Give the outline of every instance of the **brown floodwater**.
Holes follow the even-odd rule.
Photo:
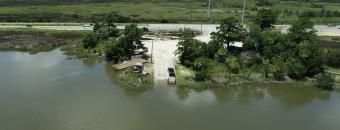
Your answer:
[[[197,91],[186,89],[181,89],[163,84],[158,84],[142,90],[133,90],[117,85],[112,75],[112,69],[103,61],[86,59],[65,60],[65,56],[58,49],[50,52],[42,52],[34,55],[18,52],[0,52],[0,130],[224,130],[228,129],[233,130],[340,130],[340,93],[336,91],[323,91],[313,88],[294,87],[287,85],[246,85],[228,88]]]

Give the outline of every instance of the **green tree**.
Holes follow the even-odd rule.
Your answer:
[[[102,26],[103,25],[97,22],[95,22],[95,24],[93,28],[93,32],[97,32]]]
[[[288,36],[292,42],[299,44],[300,43],[303,41],[318,41],[318,38],[316,32],[317,32],[314,27],[314,25],[312,21],[310,21],[310,19],[305,17],[301,17],[297,22],[293,23],[291,27],[288,30]]]
[[[245,40],[243,40],[243,49],[246,50],[254,50],[258,52],[261,52],[263,47],[261,35],[261,30],[260,26],[259,26],[256,24],[252,24],[249,26],[249,30],[245,38]]]
[[[230,82],[231,78],[231,74],[233,73],[237,73],[239,70],[241,66],[239,62],[238,58],[237,58],[234,56],[229,56],[226,61],[226,69],[227,71],[225,72],[228,72],[228,78]]]
[[[276,22],[278,17],[276,13],[271,9],[267,9],[263,8],[259,10],[258,9],[257,16],[255,18],[255,23],[259,25],[261,29],[267,29],[273,27],[273,26]]]
[[[286,36],[279,31],[275,30],[264,30],[261,34],[260,32],[261,38],[261,42],[257,48],[258,52],[260,52],[262,56],[269,59],[270,60],[274,57],[278,55],[280,55],[280,53],[288,51],[286,47],[285,49],[285,45],[287,42]]]
[[[291,78],[297,80],[301,80],[305,78],[305,74],[307,71],[307,70],[303,64],[302,65],[301,61],[296,58],[290,57],[286,62],[286,64],[285,64],[287,68],[287,75]]]
[[[119,32],[114,23],[115,22],[115,18],[117,18],[111,14],[109,14],[106,19],[106,24],[108,35],[108,37],[118,37]]]
[[[112,62],[116,63],[120,62],[129,58],[127,54],[126,53],[122,47],[121,49],[121,46],[118,40],[114,39],[109,39],[111,40],[105,41],[107,42],[105,47],[105,51],[106,57],[109,61],[114,61]]]
[[[335,67],[340,67],[340,52],[332,49],[329,49],[324,52],[325,57],[325,61],[328,66]]]
[[[316,32],[314,28],[314,24],[308,19],[304,18],[300,18],[297,22],[292,25],[292,26],[289,30],[288,35],[290,39],[290,43],[292,43],[290,47],[291,52],[290,56],[295,58],[302,65],[303,65],[306,70],[302,75],[311,77],[315,75],[316,74],[323,72],[324,70],[323,66],[325,61],[324,58],[325,58],[319,46],[319,40],[317,36]]]
[[[219,62],[225,62],[226,56],[227,58],[228,53],[227,49],[225,47],[221,47],[217,52],[216,55]]]
[[[315,75],[324,71],[323,64],[324,66],[324,61],[322,51],[317,44],[318,43],[311,42],[313,43],[306,42],[302,42],[304,43],[300,43],[298,47],[299,49],[299,56],[300,60],[305,66],[307,70],[306,75],[307,76],[311,77]]]
[[[208,58],[204,57],[200,57],[196,59],[195,59],[193,68],[195,69],[193,70],[205,70],[209,68],[209,62],[210,62]]]
[[[262,59],[263,73],[265,78],[269,78],[268,77],[270,69],[270,61],[267,59]]]
[[[278,56],[274,58],[273,57],[272,64],[270,66],[271,71],[273,74],[273,78],[276,80],[280,81],[285,80],[285,73],[286,69],[285,68],[285,64],[283,58],[279,56]]]
[[[87,49],[90,48],[94,48],[95,47],[97,43],[97,39],[95,34],[91,32],[92,33],[87,34],[87,35],[83,40],[83,47]]]
[[[243,25],[240,24],[238,20],[232,17],[230,17],[221,21],[221,23],[219,27],[217,27],[217,32],[213,32],[212,35],[212,40],[216,41],[217,42],[225,44],[228,50],[231,50],[231,45],[232,47],[235,42],[240,42],[244,39],[246,30]]]
[[[116,21],[115,18],[116,18],[113,14],[109,14],[109,16],[108,14],[105,20],[106,24],[106,26],[110,29],[115,27],[114,22]]]
[[[328,90],[332,90],[334,89],[334,85],[335,81],[329,73],[321,73],[321,75],[319,75],[316,79],[316,81],[314,85],[315,86],[322,89]]]
[[[207,44],[198,40],[194,39],[194,32],[191,30],[186,29],[186,30],[183,31],[181,35],[180,40],[177,45],[177,48],[176,53],[179,57],[180,62],[184,65],[186,66],[193,67],[194,61],[199,57],[203,56],[205,50],[204,49],[206,45]]]
[[[109,33],[106,27],[107,26],[102,25],[98,25],[100,26],[97,26],[95,32],[93,33],[95,33],[98,40],[105,40],[109,39]]]
[[[211,62],[208,58],[204,57],[201,57],[197,58],[194,62],[194,67],[193,67],[196,72],[195,75],[195,79],[201,81],[208,79],[209,77],[208,69],[211,67],[209,63]]]
[[[119,31],[116,27],[114,23],[115,19],[113,15],[111,14],[107,16],[105,20],[105,21],[106,22],[101,24],[96,22],[94,26],[93,30],[97,36],[98,39],[102,40],[106,40],[112,37],[116,38],[119,37]]]
[[[205,50],[205,54],[208,58],[212,59],[216,57],[215,56],[222,58],[219,56],[224,55],[226,54],[223,54],[219,53],[223,47],[224,50],[225,48],[222,43],[219,42],[215,40],[210,40],[212,41],[209,41],[207,45]],[[225,56],[224,58],[223,56],[223,62],[224,60]]]
[[[121,44],[124,49],[125,53],[126,51],[128,55],[131,56],[133,55],[135,50],[140,49],[141,49],[145,50],[146,48],[142,42],[141,40],[143,33],[142,29],[139,29],[136,24],[131,24],[126,26],[125,25],[125,29],[121,38],[119,38]]]

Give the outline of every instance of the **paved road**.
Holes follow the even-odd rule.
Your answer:
[[[153,58],[155,81],[155,83],[158,83],[166,81],[168,79],[168,75],[167,68],[170,67],[174,67],[175,57],[176,59],[175,53],[174,53],[177,47],[176,47],[178,40],[167,40],[155,39],[154,41],[153,50],[152,49],[152,42],[151,40],[143,41],[143,42],[148,49],[151,50],[148,52],[150,55],[152,50],[153,52],[152,58],[153,56]]]
[[[216,27],[219,25],[209,24],[160,24],[151,24],[147,25],[143,24],[145,25],[139,25],[139,27],[146,27],[150,29],[151,30],[177,30],[185,28],[189,28],[193,30],[202,31],[203,33],[203,37],[199,39],[204,41],[208,41],[211,32],[216,31]],[[315,27],[318,31],[318,35],[331,36],[340,36],[340,26],[334,27],[328,27],[325,25],[316,25]],[[34,26],[32,28],[39,29],[43,29],[62,30],[92,30],[92,27],[72,26]],[[286,32],[289,27],[289,25],[277,25],[276,27],[280,29],[284,32]],[[27,28],[24,26],[0,26],[0,28]],[[118,26],[118,28],[122,29],[125,27],[123,26]],[[208,36],[208,39],[205,38]]]

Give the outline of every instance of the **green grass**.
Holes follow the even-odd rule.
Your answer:
[[[193,89],[197,91],[202,91],[206,89],[213,88],[223,87],[224,85],[225,84],[220,84],[214,83],[210,81],[202,81],[200,82],[195,80],[195,72],[189,68],[186,67],[180,64],[176,64],[175,66],[176,74],[176,86],[180,88],[188,88]]]
[[[156,20],[164,19],[168,19],[173,20],[179,22],[207,22],[207,7],[205,3],[197,2],[179,3],[163,3],[141,2],[116,2],[112,3],[104,3],[76,4],[54,5],[23,6],[16,6],[0,7],[0,14],[36,14],[49,13],[72,14],[77,14],[83,16],[90,17],[108,13],[115,12],[121,15],[130,17],[134,19],[158,19]],[[279,21],[281,23],[288,23],[297,20],[296,12],[305,11],[321,11],[321,8],[313,8],[310,3],[305,3],[299,4],[295,2],[293,3],[289,2],[281,4],[275,2],[274,6],[266,7],[256,7],[254,1],[250,1],[248,5],[246,16],[247,16],[246,20],[250,20],[249,16],[253,17],[256,13],[255,8],[272,8],[278,11],[282,11],[286,9],[293,12],[293,14],[286,17],[280,14]],[[212,8],[212,21],[216,22],[220,20],[229,16],[233,16],[241,19],[242,11],[242,1],[225,1],[227,2],[215,3],[213,1]],[[336,10],[340,11],[340,3],[320,3],[329,10]],[[326,18],[326,22],[340,22],[340,17],[333,17],[331,18]],[[324,22],[321,17],[314,17],[312,20],[317,23],[322,23]]]
[[[328,70],[332,72],[335,72],[340,74],[340,68],[335,68],[329,67]]]
[[[319,36],[320,40],[325,41],[339,42],[340,45],[340,36]]]
[[[152,88],[154,81],[153,70],[153,65],[148,63],[144,65],[147,72],[151,74],[149,75],[143,75],[139,73],[134,72],[129,68],[122,70],[114,70],[111,63],[108,63],[106,67],[107,71],[113,82],[118,83],[116,84],[122,85],[123,88],[129,90],[138,90],[143,91]]]
[[[334,50],[335,51],[338,53],[340,53],[340,37],[338,36],[321,36],[319,37],[320,39],[320,47]]]

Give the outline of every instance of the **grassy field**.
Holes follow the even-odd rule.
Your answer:
[[[320,36],[320,46],[324,48],[327,48],[332,49],[336,51],[340,52],[340,37],[332,36]]]
[[[49,14],[55,16],[50,21],[58,21],[57,17],[67,16],[67,18],[63,17],[61,21],[89,21],[97,17],[103,16],[111,12],[134,19],[139,22],[151,21],[152,22],[185,22],[189,23],[198,22],[208,22],[207,15],[207,3],[203,2],[161,2],[116,2],[104,3],[90,3],[68,4],[60,4],[54,5],[50,4],[36,5],[12,6],[4,6],[0,7],[0,18],[4,19],[9,18],[12,20],[23,15],[28,18],[37,15],[41,15],[47,19]],[[302,2],[303,3],[294,2],[276,3],[272,6],[257,6],[253,0],[252,0],[247,4],[246,13],[246,19],[247,21],[252,19],[256,13],[256,10],[260,8],[271,8],[275,10],[279,13],[279,23],[289,23],[297,19],[297,14],[306,11],[313,11],[321,14],[311,19],[317,23],[332,22],[340,22],[340,17],[326,17],[325,21],[322,18],[322,10],[321,6],[330,11],[340,11],[340,3],[318,3],[316,7],[315,4]],[[212,4],[211,22],[216,22],[229,16],[241,18],[243,1],[230,0],[232,1],[214,2]],[[289,13],[282,13],[286,10]]]

